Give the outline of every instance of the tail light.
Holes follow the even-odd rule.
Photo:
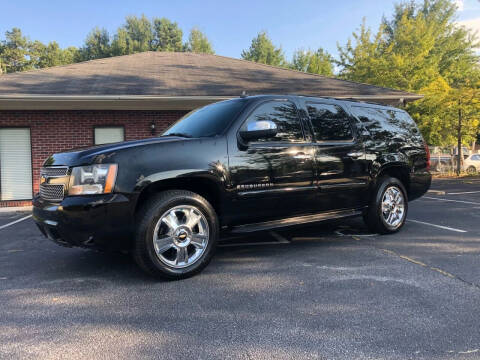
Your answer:
[[[430,151],[428,146],[427,143],[424,143],[424,146],[426,154],[426,167],[427,171],[430,171],[431,162],[430,155]]]

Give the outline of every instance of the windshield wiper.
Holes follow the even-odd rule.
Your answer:
[[[184,133],[177,133],[173,132],[175,133],[169,133],[165,135],[162,135],[162,137],[169,136],[174,136],[188,138],[192,138],[192,136]]]

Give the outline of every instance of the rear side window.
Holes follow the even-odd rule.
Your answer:
[[[352,109],[353,113],[357,116],[364,126],[374,138],[386,140],[395,137],[403,137],[407,140],[421,140],[420,134],[415,123],[405,111],[398,110],[353,106]]]
[[[249,123],[265,120],[273,121],[277,126],[277,134],[275,137],[268,139],[260,139],[259,142],[300,142],[304,140],[302,128],[298,117],[296,108],[293,103],[286,101],[270,101],[260,105],[250,114],[245,122],[242,126],[241,130],[246,130]]]
[[[419,133],[418,129],[415,123],[405,111],[385,109],[383,111],[386,116],[387,120],[391,126],[395,128],[397,132],[402,133],[406,135],[415,134]]]
[[[349,141],[353,140],[353,136],[349,116],[342,108],[337,105],[329,104],[323,104],[309,103],[307,106],[308,113],[312,123],[315,139],[318,141]]]
[[[480,155],[474,155],[470,158],[475,161],[479,161],[480,159]]]

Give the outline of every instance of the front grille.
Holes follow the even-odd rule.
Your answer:
[[[64,196],[65,187],[68,181],[68,167],[62,166],[53,166],[49,167],[45,167],[41,168],[40,172],[41,176],[40,187],[40,197],[45,200],[50,201],[59,201],[63,200]],[[63,178],[65,179],[58,179]]]
[[[67,175],[68,169],[68,167],[42,167],[40,171],[40,175],[46,177],[56,177],[63,176]]]
[[[41,184],[40,187],[40,197],[45,200],[50,201],[59,201],[63,200],[64,196],[64,185],[59,185]]]

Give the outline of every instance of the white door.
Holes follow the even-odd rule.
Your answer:
[[[0,200],[23,200],[32,198],[32,182],[30,129],[20,128],[5,128],[0,130]]]

